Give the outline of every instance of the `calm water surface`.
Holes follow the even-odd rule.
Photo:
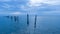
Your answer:
[[[60,34],[60,15],[40,15],[38,16],[37,14],[36,23],[35,22],[35,15],[29,15],[29,19],[27,21],[27,15],[12,16],[11,15],[9,16],[0,16],[0,34]],[[29,21],[29,23],[26,22]]]

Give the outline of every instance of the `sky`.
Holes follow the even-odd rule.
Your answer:
[[[49,13],[53,13],[51,12],[56,13],[56,12],[59,13],[60,11],[60,0],[0,0],[0,12],[16,12],[14,13],[18,12],[22,12],[35,13],[42,13],[40,12]]]

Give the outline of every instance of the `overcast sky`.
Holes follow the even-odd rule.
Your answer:
[[[58,11],[59,13],[60,9],[60,0],[0,0],[0,12],[3,11],[12,11],[10,12],[14,11],[27,12],[31,11],[32,13],[35,12],[40,13],[38,12],[43,12],[48,11],[46,12]]]

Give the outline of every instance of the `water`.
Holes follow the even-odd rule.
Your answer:
[[[13,16],[9,15],[11,16],[0,16],[0,34],[60,34],[60,15],[37,15],[37,17],[34,16],[36,15],[29,15],[28,18],[29,16],[28,20],[29,18],[29,23],[27,25],[27,15],[20,15],[16,16],[18,15]],[[36,20],[35,21],[35,19],[36,19]]]

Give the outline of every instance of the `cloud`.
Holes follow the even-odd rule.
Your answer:
[[[0,0],[0,2],[9,2],[13,1],[18,2],[24,2],[29,0]]]
[[[9,13],[11,14],[18,15],[22,13],[20,12],[12,12],[14,13]]]
[[[52,11],[48,12],[44,12],[41,14],[48,15],[60,15],[60,11]]]
[[[4,1],[2,3],[4,4],[2,5],[0,7],[1,7],[0,10],[2,7],[2,10],[6,11],[4,10],[11,11],[20,11],[23,12],[21,11],[28,12],[32,12],[33,13],[46,11],[51,11],[60,10],[60,5],[59,7],[60,3],[59,5],[60,1],[60,0],[4,0],[0,0],[0,3],[2,1]],[[9,2],[10,1],[12,2]],[[5,2],[6,3],[4,3],[4,2]],[[56,6],[57,5],[59,6]]]
[[[0,0],[0,2],[7,2],[16,1],[20,1],[18,0]]]
[[[10,8],[12,6],[8,5],[10,4],[4,3],[5,4],[1,7],[6,8]]]
[[[0,11],[18,11],[19,10],[17,5],[11,2],[4,2],[6,3],[2,2],[1,1],[0,7]],[[11,5],[11,3],[12,3],[12,4]],[[19,5],[19,4],[18,3],[18,5]]]
[[[60,11],[60,3],[59,5],[60,1],[60,0],[29,0],[29,3],[28,1],[26,5],[28,6],[25,6],[21,5],[23,6],[22,9],[25,9],[23,10],[33,12],[37,12],[50,11]]]
[[[60,3],[59,5],[60,1],[60,0],[30,0],[25,4],[27,5],[21,5],[20,8],[24,11],[32,12],[36,12],[49,11],[60,11],[60,5],[59,7]]]
[[[2,2],[8,2],[13,0],[0,0]]]
[[[60,1],[60,0],[31,0],[28,2],[29,6],[41,6],[43,4],[55,5],[59,5]]]

